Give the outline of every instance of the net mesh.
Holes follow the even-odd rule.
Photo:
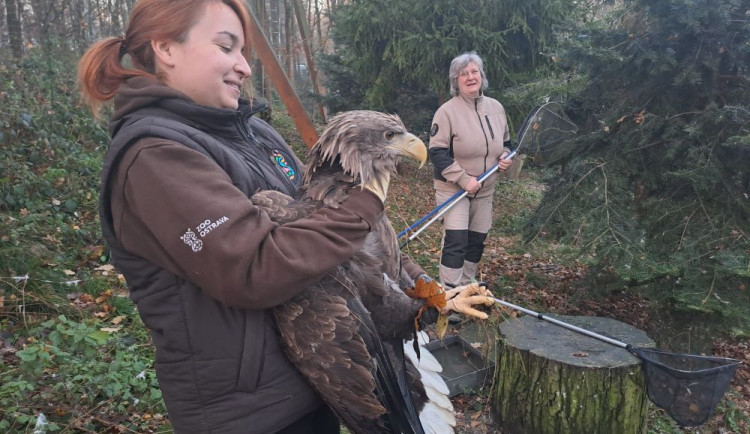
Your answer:
[[[726,391],[740,362],[733,359],[663,352],[658,350],[639,348],[630,348],[642,361],[647,383],[647,391],[650,399],[653,403],[662,408],[681,426],[695,426],[703,424],[711,415]]]
[[[568,155],[572,149],[571,138],[577,133],[577,127],[568,117],[559,103],[549,101],[533,110],[519,130],[519,152],[524,153],[533,158],[534,163],[544,166],[551,164]]]

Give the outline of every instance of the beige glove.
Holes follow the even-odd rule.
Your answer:
[[[386,173],[385,175],[380,178],[375,178],[368,180],[368,182],[362,184],[362,188],[369,190],[381,199],[382,202],[385,202],[387,195],[390,179],[390,173]]]
[[[477,283],[473,283],[468,285],[462,286],[446,291],[446,297],[447,303],[446,307],[442,313],[446,314],[449,310],[482,319],[487,319],[489,315],[474,308],[473,306],[480,305],[491,306],[495,303],[492,297],[492,293],[483,286],[481,286]]]

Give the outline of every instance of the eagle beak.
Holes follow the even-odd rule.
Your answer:
[[[427,150],[425,144],[416,136],[407,132],[396,142],[388,146],[388,148],[395,150],[401,155],[412,158],[420,163],[420,169],[424,166],[427,160]]]

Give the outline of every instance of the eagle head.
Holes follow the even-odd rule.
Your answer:
[[[380,179],[383,175],[396,173],[397,164],[405,157],[409,157],[420,162],[420,168],[426,163],[427,151],[423,142],[416,136],[408,132],[399,116],[374,111],[358,110],[339,113],[331,118],[320,138],[310,151],[310,155],[306,177],[311,177],[315,171],[324,168],[328,170],[340,170],[355,179],[359,178],[362,183],[374,178]]]

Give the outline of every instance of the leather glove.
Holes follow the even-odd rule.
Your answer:
[[[373,193],[380,198],[381,202],[385,202],[387,195],[390,179],[390,173],[386,173],[380,178],[373,178],[362,184],[362,188],[369,190]]]
[[[444,315],[449,310],[482,319],[487,319],[489,315],[474,308],[474,306],[480,305],[491,306],[495,303],[492,297],[492,293],[484,287],[477,283],[470,283],[472,284],[462,286],[446,291],[446,297],[447,303],[446,307],[443,311]]]

